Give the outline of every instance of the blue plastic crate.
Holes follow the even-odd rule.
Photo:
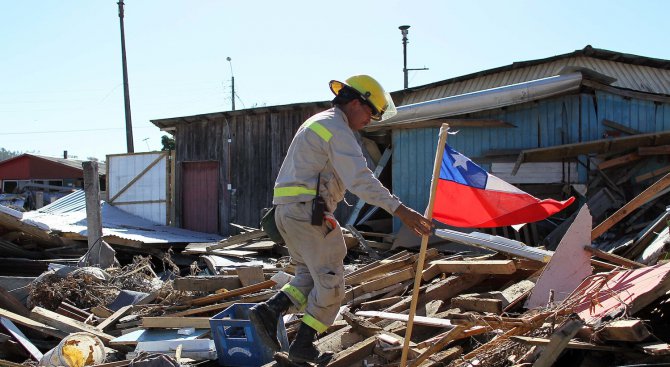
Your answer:
[[[219,366],[261,366],[273,360],[273,349],[261,344],[257,333],[248,317],[248,310],[256,303],[237,303],[210,318],[210,324],[217,351]],[[288,340],[285,327],[281,318],[278,327],[278,335],[283,352],[288,350]]]

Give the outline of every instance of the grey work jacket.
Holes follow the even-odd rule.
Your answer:
[[[360,146],[348,124],[347,117],[341,109],[335,107],[312,116],[300,127],[293,139],[275,182],[273,204],[280,204],[311,201],[315,197],[318,173],[321,173],[319,192],[324,199],[330,213],[334,211],[347,190],[369,203],[380,207],[392,214],[401,204],[400,200],[386,189],[368,168]]]

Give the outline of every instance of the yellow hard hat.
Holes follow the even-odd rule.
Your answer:
[[[393,101],[391,97],[375,79],[367,75],[355,75],[342,82],[334,80],[330,80],[330,89],[336,96],[346,85],[359,93],[361,99],[367,103],[372,109],[373,113],[371,117],[373,120],[382,121],[394,116],[397,112]]]

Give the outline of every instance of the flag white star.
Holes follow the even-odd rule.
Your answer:
[[[453,167],[457,167],[459,166],[463,167],[463,169],[467,171],[467,165],[468,159],[464,156],[460,154],[452,154],[452,158],[454,159]]]

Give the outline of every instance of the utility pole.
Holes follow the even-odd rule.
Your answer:
[[[231,74],[231,95],[232,107],[232,111],[235,111],[235,88],[233,71],[232,66],[231,57],[227,57],[226,61],[227,60],[229,62]]]
[[[124,23],[124,4],[123,0],[119,0],[118,5],[119,11],[121,40],[122,60],[123,79],[124,91],[125,118],[126,124],[127,153],[134,153],[132,127],[132,123],[130,106],[128,77],[126,57]]]
[[[398,27],[400,28],[403,39],[402,37],[403,49],[403,62],[404,84],[404,89],[408,89],[408,71],[413,70],[428,70],[428,68],[408,69],[407,66],[407,47],[408,39],[407,37],[408,33],[409,25],[403,25]]]

